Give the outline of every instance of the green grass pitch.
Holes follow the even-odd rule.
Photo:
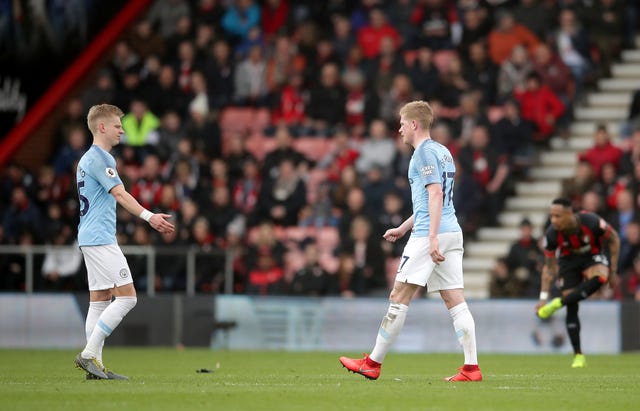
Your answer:
[[[453,373],[462,361],[462,354],[388,354],[380,380],[369,381],[342,368],[338,361],[338,353],[242,352],[198,349],[106,348],[104,361],[116,371],[131,376],[131,381],[85,381],[83,373],[73,367],[75,352],[55,350],[0,350],[0,410],[32,410],[96,411],[103,410],[306,410],[549,410],[637,410],[640,406],[639,354],[587,356],[588,368],[571,370],[569,355],[481,355],[481,366],[485,380],[480,383],[447,383],[442,378]],[[213,373],[196,373],[201,368],[212,369]]]

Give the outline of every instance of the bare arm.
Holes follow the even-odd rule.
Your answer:
[[[557,262],[557,258],[554,256],[545,256],[544,266],[543,267],[541,277],[541,283],[540,300],[536,307],[536,311],[543,305],[545,304],[547,299],[550,288],[551,283],[555,278],[557,274],[558,267]]]
[[[405,220],[401,225],[395,228],[389,229],[385,232],[383,236],[387,241],[394,242],[405,235],[408,231],[412,230],[414,218],[413,214]]]
[[[132,195],[127,192],[122,184],[120,184],[112,188],[110,192],[121,206],[134,215],[147,220],[154,229],[162,233],[168,233],[173,232],[174,226],[165,219],[171,218],[171,215],[158,213],[154,214],[145,209]],[[144,211],[150,214],[148,220],[143,215]]]
[[[509,168],[506,164],[502,164],[498,166],[498,167],[494,176],[488,184],[486,189],[490,192],[494,192],[498,191],[504,182],[507,178],[509,174]]]
[[[620,250],[620,240],[619,235],[616,230],[609,226],[609,230],[607,235],[605,237],[609,248],[609,252],[611,261],[610,272],[608,282],[611,287],[614,287],[617,277],[617,269],[619,260]]]
[[[440,184],[434,183],[428,185],[426,188],[428,192],[428,205],[430,222],[429,237],[429,248],[431,257],[434,263],[438,263],[445,260],[439,249],[438,233],[442,215],[443,203],[443,198],[442,185]]]

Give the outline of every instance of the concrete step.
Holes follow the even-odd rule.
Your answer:
[[[518,196],[535,196],[539,195],[546,196],[556,196],[561,193],[562,186],[561,182],[547,181],[549,182],[522,182],[516,183],[515,189]]]
[[[464,275],[465,297],[470,298],[488,298],[488,290],[491,278],[490,270],[474,270],[469,272],[465,271]]]
[[[613,64],[611,68],[612,76],[616,78],[623,78],[621,77],[630,78],[640,78],[640,62],[636,63]]]
[[[483,271],[490,271],[494,267],[495,263],[495,259],[490,257],[483,257],[471,258],[473,257],[467,258],[465,257],[463,260],[463,269],[465,273],[465,277],[467,272]]]
[[[529,212],[517,211],[504,211],[498,216],[498,220],[502,226],[509,227],[517,227],[520,223],[525,217],[529,219],[534,227],[542,227],[546,223],[548,216],[548,208],[544,211]]]
[[[616,107],[626,109],[627,111],[632,99],[632,94],[628,92],[616,92],[606,93],[602,92],[600,93],[590,93],[587,97],[588,104],[591,106],[610,107]]]
[[[505,255],[508,251],[510,247],[510,242],[506,241],[481,241],[477,242],[472,242],[465,245],[465,255],[478,258],[481,257],[490,257],[495,258],[499,256]]]
[[[570,150],[576,153],[585,150],[589,148],[593,145],[593,137],[580,137],[572,136],[567,140],[561,137],[555,137],[550,140],[552,150],[564,150],[562,151]],[[544,153],[542,157],[544,159]]]
[[[530,177],[540,180],[552,180],[559,181],[559,180],[572,177],[575,173],[575,168],[572,166],[565,167],[561,166],[554,166],[552,167],[537,167],[533,168],[530,172]]]
[[[514,197],[506,199],[506,209],[511,210],[527,210],[540,211],[547,210],[551,202],[556,196],[549,196],[547,197]]]
[[[484,227],[478,230],[478,239],[482,241],[504,241],[513,242],[517,240],[520,236],[520,230],[519,226],[510,226],[508,227]],[[533,227],[532,232],[537,237],[541,234],[541,230],[537,227]],[[548,204],[552,203],[550,200]]]
[[[603,123],[607,126],[607,130],[611,136],[617,138],[619,135],[620,122],[612,120],[598,121],[593,121],[583,120],[581,121],[575,121],[571,123],[570,130],[570,135],[579,135],[592,136],[595,132],[598,125]]]
[[[640,62],[640,50],[624,50],[622,53],[622,57],[623,61],[628,62]],[[638,48],[640,48],[640,45],[638,45]],[[638,42],[638,40],[635,41]]]
[[[575,117],[577,120],[596,121],[609,121],[616,120],[620,121],[626,118],[629,110],[623,110],[622,108],[610,107],[583,107],[575,109]],[[640,80],[637,85],[640,87]]]
[[[635,79],[625,78],[608,78],[606,79],[602,79],[598,81],[598,86],[600,90],[609,92],[612,91],[630,91],[635,90],[640,88],[640,78]]]
[[[556,149],[556,150],[542,154],[540,157],[541,163],[545,166],[561,166],[570,165],[574,166],[577,162],[577,156],[575,150],[564,150]]]

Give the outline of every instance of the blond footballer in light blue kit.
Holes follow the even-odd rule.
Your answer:
[[[106,369],[102,362],[102,350],[105,340],[119,324],[126,315],[137,303],[136,292],[127,262],[117,243],[116,236],[116,204],[120,204],[123,208],[145,220],[155,229],[163,234],[174,231],[173,225],[166,220],[170,215],[150,212],[143,207],[125,189],[117,173],[115,160],[109,152],[113,146],[118,144],[123,133],[121,121],[123,113],[118,107],[107,104],[92,106],[87,116],[88,126],[93,136],[93,144],[79,161],[76,176],[80,213],[78,240],[87,268],[90,297],[90,303],[85,325],[87,344],[81,353],[75,359],[76,366],[87,372],[87,379],[126,379],[128,378]]]
[[[418,288],[426,285],[429,292],[439,292],[452,318],[455,331],[464,353],[464,363],[458,373],[445,379],[452,382],[482,381],[482,377],[477,358],[474,320],[464,299],[462,266],[463,248],[462,232],[455,215],[454,197],[455,164],[448,149],[431,139],[429,131],[433,121],[433,113],[428,103],[421,101],[415,101],[405,105],[400,111],[400,132],[404,143],[411,145],[415,149],[410,162],[408,176],[412,194],[413,214],[398,227],[387,230],[383,236],[387,240],[393,242],[411,231],[410,237],[403,252],[393,288],[390,295],[390,305],[379,329],[374,348],[370,354],[361,359],[339,358],[342,365],[351,371],[372,379],[378,379],[383,360],[403,327],[410,303]]]

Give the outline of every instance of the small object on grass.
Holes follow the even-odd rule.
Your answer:
[[[202,368],[195,371],[198,373],[213,373],[214,371],[210,369]]]

